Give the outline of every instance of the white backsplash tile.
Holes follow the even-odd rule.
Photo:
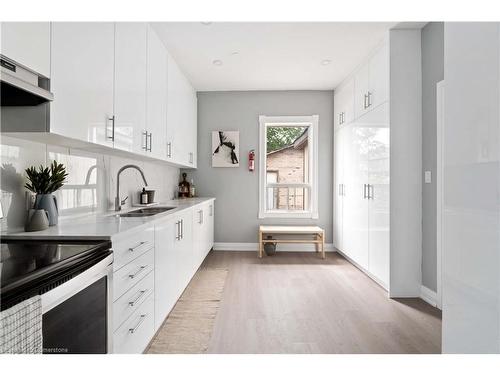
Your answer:
[[[69,175],[64,187],[56,192],[61,218],[95,212],[102,212],[114,209],[114,200],[116,193],[116,174],[121,167],[127,164],[135,164],[143,170],[148,184],[148,188],[156,190],[155,200],[160,202],[174,198],[179,178],[179,169],[159,162],[148,162],[125,158],[98,154],[84,151],[32,142],[9,137],[2,136],[1,141],[1,193],[0,198],[4,218],[1,219],[1,230],[23,227],[26,212],[25,194],[26,190],[23,186],[26,181],[25,169],[31,166],[49,163],[55,160],[65,165]],[[133,168],[123,171],[120,177],[120,194],[122,198],[130,196],[123,208],[128,208],[133,202],[137,202],[139,192],[145,186],[138,171]]]

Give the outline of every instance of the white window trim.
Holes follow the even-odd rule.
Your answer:
[[[319,219],[318,208],[318,164],[319,160],[318,143],[318,129],[319,115],[301,116],[270,116],[260,115],[259,118],[259,210],[258,219],[273,218],[292,218],[315,219]],[[311,142],[310,149],[310,158],[313,168],[310,169],[310,179],[311,183],[310,200],[310,210],[306,211],[292,211],[276,212],[266,210],[266,151],[267,147],[266,136],[266,127],[270,126],[285,125],[283,124],[297,126],[307,124],[310,128],[310,138]]]

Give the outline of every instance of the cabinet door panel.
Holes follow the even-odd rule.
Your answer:
[[[180,276],[178,265],[179,248],[176,244],[177,227],[175,218],[163,221],[155,225],[155,329],[158,329],[175,304],[179,296],[180,290],[180,286],[178,280]]]
[[[168,100],[167,123],[167,142],[171,143],[171,156],[168,160],[190,167],[196,167],[197,117],[197,99],[195,91],[174,60],[169,55],[168,60]]]
[[[183,89],[181,73],[176,63],[170,55],[168,55],[168,78],[167,83],[168,87],[167,96],[168,103],[167,118],[167,141],[170,145],[170,151],[171,149],[169,160],[181,164],[187,164],[187,152],[184,152],[182,134],[185,124],[185,120],[182,115],[183,99]]]
[[[372,110],[389,99],[389,55],[388,51],[389,49],[387,43],[384,43],[380,48],[373,56],[370,60],[369,65],[369,74],[370,86],[369,90],[371,94],[371,104],[369,109]]]
[[[162,159],[166,159],[167,155],[167,53],[165,47],[153,29],[149,26],[148,31],[148,49],[147,58],[148,62],[147,75],[147,129],[150,134],[148,140],[151,155]]]
[[[344,159],[343,156],[343,142],[345,142],[342,137],[346,130],[344,128],[336,131],[334,135],[334,223],[333,234],[334,246],[338,249],[342,251],[343,248],[342,243],[343,219],[343,207],[342,184],[344,183],[343,176]]]
[[[364,198],[365,192],[364,185],[368,183],[366,145],[367,140],[366,129],[360,127],[356,122],[344,128],[346,129],[344,147],[344,154],[345,162],[344,167],[345,195],[343,199],[343,249],[348,256],[361,266],[368,269],[368,200]]]
[[[369,67],[367,63],[356,73],[354,78],[355,92],[354,104],[355,106],[355,118],[358,118],[369,110],[365,107],[365,97],[369,90]]]
[[[1,54],[38,73],[46,77],[50,77],[50,22],[1,22]]]
[[[115,132],[114,147],[128,151],[142,152],[142,133],[146,126],[146,70],[147,66],[146,55],[146,35],[147,25],[143,23],[127,23],[117,22],[115,28],[115,85],[114,98]]]
[[[109,22],[57,22],[52,24],[51,69],[51,87],[55,99],[51,105],[51,131],[66,136],[90,142],[112,146],[110,120],[113,113],[114,42],[114,24]]]
[[[387,288],[389,284],[390,256],[390,140],[389,117],[389,105],[387,103],[378,107],[365,116],[367,117],[366,124],[370,132],[371,144],[370,150],[368,156],[368,179],[371,187],[369,203],[369,271]]]

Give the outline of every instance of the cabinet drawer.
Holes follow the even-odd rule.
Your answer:
[[[124,323],[114,332],[113,339],[113,352],[120,354],[139,354],[143,352],[154,334],[154,300],[153,295],[150,295]]]
[[[154,272],[148,272],[150,273],[114,302],[113,307],[113,318],[114,330],[116,330],[125,320],[129,318],[134,311],[148,298],[148,296],[154,292]]]
[[[140,256],[121,268],[113,274],[113,297],[115,301],[152,271],[154,268],[154,250],[150,250]]]
[[[131,261],[154,247],[154,227],[139,231],[134,231],[132,235],[128,235],[113,242],[114,262],[114,271],[119,269]]]

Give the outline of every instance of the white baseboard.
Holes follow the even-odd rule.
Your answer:
[[[216,242],[214,245],[214,250],[221,251],[258,251],[258,243],[238,243]],[[283,244],[277,244],[277,251],[302,252],[315,252],[315,244],[293,244],[295,243],[287,244],[289,243]],[[332,252],[336,251],[332,243],[325,243],[325,252]]]
[[[383,282],[371,273],[348,256],[343,252],[340,250],[336,249],[336,251],[342,255],[346,260],[365,274],[384,289],[388,292],[388,286]]]
[[[437,293],[422,285],[421,288],[421,293],[420,298],[429,304],[434,307],[437,307]]]

